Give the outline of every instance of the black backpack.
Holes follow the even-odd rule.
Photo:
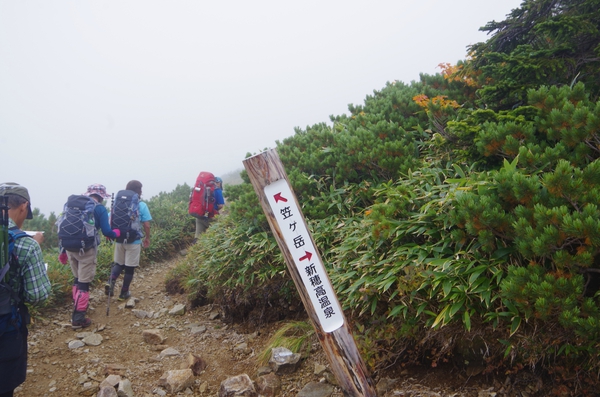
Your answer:
[[[0,207],[0,334],[20,328],[22,319],[20,312],[21,297],[14,291],[9,282],[9,272],[13,274],[17,273],[16,268],[18,264],[17,258],[13,251],[16,240],[23,237],[29,237],[26,233],[15,227],[10,229],[8,227],[8,207],[5,200]],[[9,271],[13,268],[13,272]]]
[[[100,241],[95,222],[94,210],[97,203],[92,197],[81,195],[70,195],[64,207],[63,211],[56,223],[58,227],[59,248],[71,251],[87,250],[98,245]]]
[[[139,211],[139,195],[131,190],[121,190],[116,194],[114,202],[111,207],[110,225],[112,229],[119,229],[121,235],[115,240],[120,243],[131,243],[143,237]]]

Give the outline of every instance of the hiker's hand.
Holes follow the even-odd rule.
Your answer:
[[[145,237],[143,240],[143,246],[144,248],[148,248],[150,244],[150,242],[149,237]]]
[[[112,231],[114,232],[116,236],[115,238],[119,238],[120,236],[120,230],[118,229],[113,229]]]
[[[39,244],[43,244],[42,243],[44,240],[44,234],[40,232],[39,232],[32,236],[35,241]]]
[[[59,262],[64,265],[66,265],[68,261],[68,257],[66,251],[63,251],[58,257]]]

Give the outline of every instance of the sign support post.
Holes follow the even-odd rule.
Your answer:
[[[373,382],[359,353],[354,339],[349,330],[346,319],[308,227],[275,148],[242,161],[268,220],[269,224],[286,261],[287,266],[320,342],[327,356],[333,372],[345,396],[366,397],[377,397],[376,390]]]

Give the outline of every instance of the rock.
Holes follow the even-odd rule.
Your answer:
[[[218,310],[214,309],[210,311],[209,318],[210,320],[214,320],[220,317],[220,312]]]
[[[189,353],[187,359],[187,368],[191,369],[194,375],[197,376],[203,371],[207,368],[207,363],[201,357],[196,355],[192,353]]]
[[[123,376],[126,369],[124,366],[116,364],[107,364],[105,367],[105,375],[118,375]]]
[[[98,383],[92,382],[86,382],[83,386],[83,387],[79,393],[79,395],[86,396],[91,396],[95,394],[96,394],[98,390],[99,392]]]
[[[265,375],[274,371],[268,366],[262,366],[257,369],[257,376],[260,376]]]
[[[131,382],[127,379],[124,379],[119,382],[117,392],[118,397],[134,397],[134,393]]]
[[[97,397],[118,397],[117,391],[116,391],[114,387],[110,386],[103,386],[105,387],[101,387],[99,393],[98,391]]]
[[[156,329],[150,329],[142,331],[142,335],[143,337],[145,342],[152,345],[159,345],[163,344],[166,340],[166,339],[162,334],[160,330]]]
[[[143,310],[137,309],[133,309],[132,312],[137,318],[143,319],[147,317],[151,317],[148,313],[148,312]]]
[[[159,380],[159,385],[164,387],[170,393],[177,393],[189,387],[192,387],[194,383],[194,377],[193,373],[191,369],[185,369],[183,370],[174,370],[168,371],[163,374]]]
[[[171,347],[170,347],[166,349],[162,351],[161,350],[160,356],[163,357],[175,356],[180,355],[180,352],[177,350]]]
[[[199,335],[205,333],[207,329],[206,326],[197,326],[191,328],[191,334],[194,335]]]
[[[85,343],[79,340],[73,340],[69,342],[68,341],[68,345],[69,349],[76,349],[85,346]]]
[[[258,394],[250,377],[246,374],[242,374],[234,377],[230,377],[221,382],[218,394],[219,397],[235,397],[239,396],[250,397],[257,397]]]
[[[118,385],[121,380],[121,376],[112,374],[110,375],[109,375],[101,382],[99,387],[102,389],[102,388],[106,387],[110,387],[114,388]]]
[[[314,374],[318,376],[322,375],[326,370],[327,368],[326,366],[319,363],[315,363],[314,366]]]
[[[246,352],[248,351],[248,344],[244,342],[236,345],[233,349],[233,351],[237,351]]]
[[[95,333],[91,333],[93,334],[88,335],[82,339],[83,343],[84,343],[89,346],[97,346],[101,344],[103,339],[102,335]]]
[[[155,388],[157,389],[153,389],[152,393],[162,397],[165,396],[166,396],[167,392],[164,390],[160,388]]]
[[[274,397],[278,395],[281,391],[281,381],[279,377],[273,373],[270,373],[265,375],[261,376],[256,379],[256,385],[257,391],[261,396],[270,397]]]
[[[185,314],[185,305],[181,304],[176,304],[168,313],[171,315],[181,315]]]
[[[332,395],[334,391],[334,387],[330,384],[317,382],[309,382],[297,395],[297,397],[328,397]]]
[[[133,297],[129,299],[125,305],[125,308],[134,308],[136,304],[136,298],[133,298]]]
[[[271,357],[269,361],[269,364],[273,371],[274,372],[279,375],[284,374],[289,374],[295,372],[299,366],[301,355],[296,353],[291,352],[289,349],[282,347],[277,347],[272,349]]]

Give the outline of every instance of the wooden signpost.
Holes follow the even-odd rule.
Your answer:
[[[287,263],[288,270],[291,275],[321,344],[326,353],[333,372],[345,396],[368,397],[377,395],[373,382],[359,353],[353,337],[348,328],[347,322],[306,222],[276,150],[272,149],[247,159],[243,163],[256,192],[274,235]]]

